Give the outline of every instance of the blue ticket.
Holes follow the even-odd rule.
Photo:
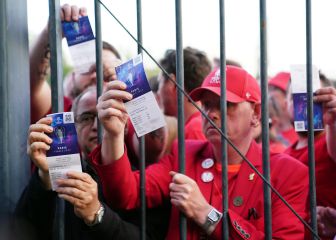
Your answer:
[[[138,56],[116,67],[116,72],[118,79],[119,80],[125,82],[127,86],[126,92],[127,91],[133,95],[133,99],[134,99],[151,91],[144,69],[141,55],[138,55]]]
[[[307,103],[307,72],[306,65],[302,64],[298,64],[296,65],[291,65],[290,69],[291,75],[291,87],[293,99],[293,103],[294,127],[297,132],[306,131],[308,130]],[[313,122],[314,130],[323,130],[324,126],[323,125],[323,111],[321,103],[313,103]],[[313,64],[312,69],[312,82],[313,92],[320,88],[320,82],[318,70]]]
[[[86,17],[82,17],[77,21],[66,22],[66,21],[62,22],[62,24],[63,32],[67,40],[68,44],[68,46],[72,46],[81,43],[89,41],[95,39],[89,20],[88,16],[84,16]]]
[[[150,88],[143,66],[142,56],[141,54],[117,67],[116,68],[116,73],[119,80],[124,82],[127,86],[126,90],[133,95],[133,99],[125,102],[126,110],[134,127],[136,133],[138,137],[140,137],[148,133],[156,130],[166,125],[163,114],[157,103],[154,95]]]
[[[51,144],[49,149],[46,154],[47,158],[52,189],[55,190],[57,186],[56,180],[60,178],[66,178],[66,173],[69,171],[83,172],[82,171],[80,156],[80,151],[78,143],[77,138],[76,130],[74,120],[74,116],[72,112],[66,112],[62,113],[58,113],[47,115],[52,117],[52,122],[53,132],[49,135],[53,140]]]
[[[296,130],[299,131],[307,131],[308,129],[307,99],[307,93],[294,93],[293,95],[294,117],[294,125]],[[319,103],[313,103],[313,122],[314,130],[322,130],[323,128],[323,112],[322,105]]]
[[[80,153],[79,149],[76,130],[72,112],[66,112],[64,113],[59,113],[48,115],[52,117],[53,120],[51,126],[53,127],[53,131],[50,135],[53,141],[51,145],[50,144],[50,149],[47,153],[47,157],[72,154]]]

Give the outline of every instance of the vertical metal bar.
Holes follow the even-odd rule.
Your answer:
[[[220,12],[220,67],[221,95],[220,99],[221,105],[221,129],[226,137],[226,126],[227,122],[226,118],[227,114],[226,101],[226,65],[225,42],[225,7],[224,0],[219,0]],[[228,192],[228,169],[227,164],[228,166],[227,151],[227,143],[223,135],[221,137],[221,142],[222,154],[221,158],[222,166],[222,197],[223,195],[222,202],[223,207],[222,230],[222,239],[227,240],[229,239],[228,210],[228,203],[229,199]]]
[[[181,0],[175,0],[176,27],[176,76],[177,82],[184,90],[184,62],[183,52],[182,29],[182,11]],[[178,152],[179,152],[178,156],[179,160],[179,172],[185,175],[185,145],[184,138],[185,140],[184,129],[184,96],[181,91],[177,91],[178,109]],[[187,223],[186,219],[182,213],[180,215],[180,239],[185,240],[186,238]]]
[[[306,67],[307,73],[307,99],[308,121],[308,151],[309,173],[309,191],[310,201],[311,223],[311,227],[317,234],[317,228],[316,207],[316,190],[315,183],[316,185],[315,174],[315,161],[314,142],[313,109],[313,104],[312,81],[312,45],[311,22],[311,0],[306,0],[306,61],[307,69]],[[314,235],[312,239],[317,239]]]
[[[140,194],[141,216],[141,225],[140,238],[141,240],[145,240],[146,238],[146,193],[145,186],[146,182],[145,173],[145,165],[146,167],[145,158],[145,137],[143,136],[144,137],[140,137],[139,141],[140,161],[139,165],[140,175]],[[139,43],[138,46],[138,54],[142,53],[142,49],[141,46],[143,42],[142,39],[142,2],[141,0],[137,0],[137,38]]]
[[[269,159],[270,161],[269,150],[269,125],[268,102],[268,94],[267,71],[267,27],[266,0],[260,0],[260,69],[262,100],[262,117],[261,115],[262,123],[262,147],[263,169],[263,174],[266,180],[270,182],[270,166]],[[264,182],[264,213],[265,239],[272,240],[272,219],[271,196],[271,189]]]
[[[62,80],[63,75],[62,70],[62,57],[61,44],[62,36],[60,14],[60,4],[59,0],[49,0],[49,37],[51,60],[50,58],[51,72],[51,77],[52,99],[52,112],[63,112],[64,110]],[[64,240],[64,217],[65,203],[63,199],[58,198],[56,204],[56,209],[54,226],[53,233],[54,238],[60,240]]]
[[[60,4],[59,0],[49,0],[49,14],[50,12],[49,21],[49,34],[50,52],[51,56],[50,60],[51,70],[51,77],[52,99],[52,112],[61,112],[64,110],[63,95],[63,88],[62,83],[63,79],[62,58],[62,52],[61,47],[62,35],[60,15]]]
[[[27,2],[18,0],[2,0],[0,3],[0,100],[0,154],[1,158],[0,165],[0,222],[4,225],[1,219],[9,224],[10,214],[12,213],[24,187],[26,186],[30,176],[29,166],[30,162],[26,152],[27,129],[29,128],[30,118],[30,98],[29,75],[29,56],[27,14]],[[6,239],[1,229],[1,238]],[[7,238],[11,238],[8,234]]]
[[[95,20],[96,46],[96,67],[97,87],[97,100],[102,93],[103,87],[103,73],[102,52],[102,41],[101,20],[101,11],[100,4],[98,0],[95,0]],[[98,120],[98,140],[100,144],[102,141],[102,126],[100,122]]]

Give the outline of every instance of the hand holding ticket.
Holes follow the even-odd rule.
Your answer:
[[[47,153],[47,160],[49,168],[49,173],[51,181],[51,185],[53,190],[57,189],[56,180],[60,178],[66,178],[66,173],[69,171],[73,171],[82,172],[79,149],[76,132],[73,113],[71,112],[66,112],[62,113],[58,113],[47,115],[52,118],[52,122],[53,132],[49,134],[50,138],[53,140]]]
[[[293,100],[294,114],[294,124],[296,132],[307,131],[308,129],[307,102],[307,82],[306,65],[291,65],[291,83]],[[323,115],[322,104],[318,103],[313,103],[313,114],[314,130],[323,130]],[[312,72],[312,76],[313,92],[320,88],[320,82],[317,68],[313,66]]]

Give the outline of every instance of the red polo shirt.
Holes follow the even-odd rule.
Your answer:
[[[202,118],[201,113],[197,111],[189,117],[189,118],[185,123],[185,139],[192,140],[206,140],[202,130]]]

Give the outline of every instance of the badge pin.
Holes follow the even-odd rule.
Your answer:
[[[206,182],[210,182],[214,179],[214,175],[210,172],[203,172],[201,176],[202,181],[208,183]]]
[[[211,168],[214,164],[214,160],[210,158],[206,158],[208,159],[203,160],[201,166],[202,164],[202,168],[207,169]]]
[[[253,181],[254,179],[255,173],[251,173],[250,175],[249,173],[249,181]]]
[[[233,201],[234,206],[238,207],[241,206],[242,206],[243,202],[243,198],[240,196],[238,196],[234,198]]]

